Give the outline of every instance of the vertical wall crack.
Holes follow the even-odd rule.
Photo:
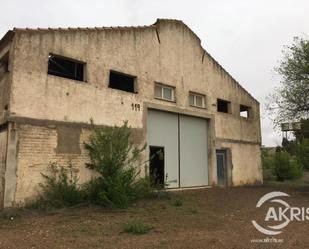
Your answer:
[[[157,27],[156,29],[156,34],[159,44],[161,43],[159,33]]]

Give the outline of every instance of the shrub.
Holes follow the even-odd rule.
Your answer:
[[[301,143],[298,146],[297,154],[297,158],[299,162],[303,167],[304,169],[309,170],[309,139],[303,139]]]
[[[146,145],[141,148],[136,147],[130,140],[131,130],[128,126],[127,121],[120,127],[94,127],[93,133],[90,137],[89,143],[85,143],[85,148],[89,151],[90,161],[86,166],[100,174],[97,178],[93,179],[85,185],[85,187],[89,200],[100,205],[110,207],[125,208],[134,200],[145,197],[152,192],[148,178],[139,178],[139,172],[138,170],[141,157],[141,153],[145,150]]]
[[[177,199],[174,200],[173,205],[177,207],[183,206],[183,201],[182,200],[177,198]]]
[[[298,162],[295,157],[291,157],[289,153],[284,151],[277,151],[275,155],[275,162],[273,172],[276,177],[278,181],[290,180],[291,179],[296,179],[302,176],[302,168],[300,164]]]
[[[43,191],[37,203],[35,203],[32,205],[38,207],[43,206],[61,207],[68,206],[72,206],[81,203],[83,200],[83,194],[78,186],[78,182],[77,171],[73,166],[70,161],[67,166],[62,166],[56,163],[51,163],[49,166],[49,170],[50,174],[46,174],[40,173],[44,178],[45,182],[40,185]]]
[[[262,159],[263,175],[263,179],[266,180],[271,180],[274,178],[273,173],[275,165],[275,154],[271,150],[266,148],[262,148]]]
[[[123,225],[123,228],[124,232],[134,234],[145,234],[149,232],[153,227],[149,225],[145,224],[139,220],[131,220]]]

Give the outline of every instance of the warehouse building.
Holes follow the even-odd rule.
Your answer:
[[[107,126],[120,125],[127,119],[132,129],[132,136],[135,143],[141,145],[147,143],[144,159],[154,156],[150,164],[141,168],[141,174],[156,174],[156,182],[165,184],[169,188],[180,188],[216,185],[239,185],[260,183],[262,179],[260,152],[261,138],[259,104],[248,92],[205,51],[195,33],[182,22],[177,20],[158,19],[154,25],[134,27],[116,27],[37,29],[14,29],[7,32],[0,42],[0,207],[18,206],[30,201],[37,195],[42,178],[41,173],[45,173],[50,162],[64,163],[70,160],[79,170],[80,183],[84,182],[91,178],[91,172],[84,166],[88,159],[83,143],[90,135],[90,118],[94,120],[95,124]]]

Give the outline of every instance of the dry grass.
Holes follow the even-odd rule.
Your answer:
[[[275,186],[266,187],[248,187],[225,189],[207,189],[179,191],[170,193],[170,198],[154,199],[140,202],[126,210],[109,210],[98,207],[84,207],[69,209],[65,209],[47,213],[36,213],[25,211],[3,215],[0,219],[0,248],[11,248],[15,249],[26,248],[121,248],[195,248],[261,248],[261,244],[250,243],[250,239],[265,238],[251,225],[251,220],[260,215],[262,211],[255,208],[257,200],[264,194],[274,190],[281,190],[290,194],[289,203],[295,206],[309,206],[309,188],[303,187]],[[309,228],[309,222],[292,222],[284,231],[281,237],[286,241],[280,248],[309,248],[309,237],[307,236]],[[149,226],[153,227],[147,234],[135,235],[124,233],[123,225],[131,220],[140,220]],[[183,205],[173,205],[174,200],[181,200]],[[263,245],[263,248],[275,248],[273,244]]]

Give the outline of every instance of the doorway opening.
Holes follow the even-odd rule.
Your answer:
[[[216,151],[217,169],[217,185],[222,186],[227,186],[227,163],[226,154],[226,150],[218,150]]]
[[[165,173],[164,172],[164,147],[154,146],[150,146],[150,157],[149,155],[150,161],[150,167],[149,172],[150,170],[150,175],[151,181],[153,186],[157,188],[164,188]]]

